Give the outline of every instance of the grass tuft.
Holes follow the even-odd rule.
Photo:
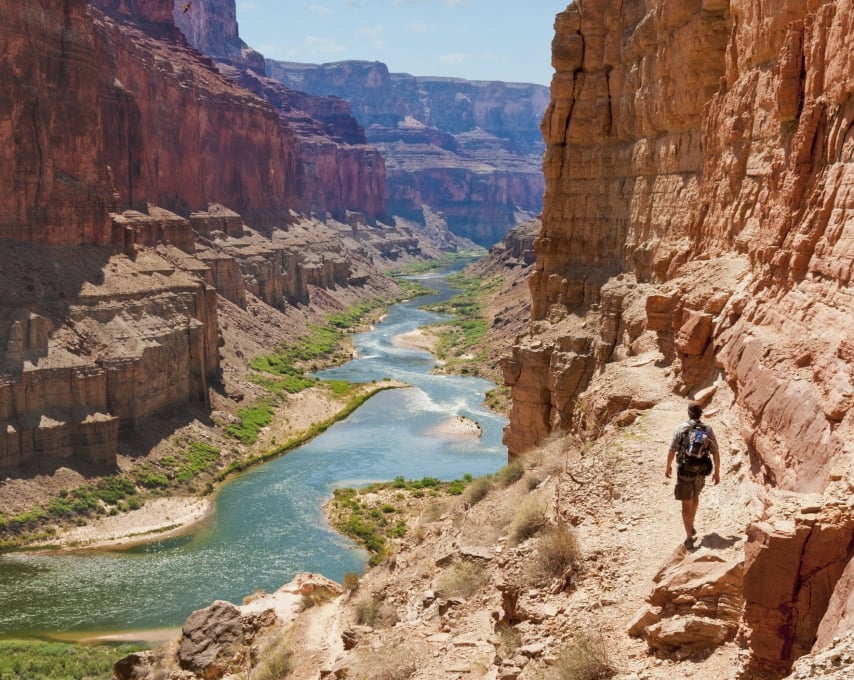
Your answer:
[[[471,561],[455,558],[448,567],[438,576],[435,591],[442,597],[469,597],[478,591],[487,581],[486,572],[481,566]]]
[[[610,656],[603,639],[600,635],[587,633],[580,633],[563,646],[557,658],[548,670],[546,676],[547,680],[606,680],[617,674],[616,666]]]

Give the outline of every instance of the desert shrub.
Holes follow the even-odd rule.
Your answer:
[[[527,473],[524,478],[525,482],[525,487],[528,491],[532,491],[536,489],[542,481],[538,475],[531,473]]]
[[[487,577],[483,567],[471,561],[455,558],[447,569],[442,572],[437,579],[435,591],[442,597],[467,597],[472,595],[476,592],[486,583]]]
[[[523,465],[518,459],[501,468],[495,475],[496,481],[501,485],[506,487],[514,483],[523,477],[525,471]]]
[[[259,662],[250,676],[252,680],[280,680],[290,674],[293,670],[292,659],[292,653],[288,645],[281,639],[275,638],[267,641],[259,651]]]
[[[509,658],[515,655],[517,650],[522,644],[523,640],[520,632],[509,623],[503,622],[496,625],[496,631],[498,643],[496,651],[500,657]]]
[[[323,604],[330,601],[334,596],[333,592],[324,588],[317,588],[302,594],[299,606],[299,611],[304,611]]]
[[[352,592],[358,589],[360,581],[359,576],[354,572],[346,572],[343,578],[343,588],[348,592]]]
[[[387,603],[377,594],[371,594],[360,599],[354,606],[354,611],[357,623],[375,628],[387,628],[393,626],[398,620],[397,613],[394,607]]]
[[[513,542],[520,543],[533,537],[545,529],[548,525],[548,520],[541,504],[536,498],[531,498],[521,505],[515,513],[511,522],[510,535]]]
[[[355,664],[348,676],[358,678],[368,678],[372,680],[406,680],[414,675],[418,669],[415,650],[410,643],[389,643],[363,654]]]
[[[470,505],[474,505],[485,498],[488,494],[492,487],[492,480],[488,477],[480,477],[469,484],[466,488],[463,494],[464,501]]]
[[[557,658],[548,670],[546,677],[550,680],[605,680],[616,675],[617,669],[609,654],[602,637],[595,634],[583,633],[576,636],[562,647]]]
[[[553,526],[543,532],[538,545],[534,565],[534,576],[539,580],[547,580],[563,576],[569,568],[576,566],[580,558],[580,552],[577,538],[575,532],[565,525]]]

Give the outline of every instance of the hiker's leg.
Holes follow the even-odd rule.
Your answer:
[[[694,530],[694,524],[699,502],[699,495],[695,495],[692,499],[682,501],[682,516],[684,527],[686,532],[686,536],[690,538],[693,534]]]

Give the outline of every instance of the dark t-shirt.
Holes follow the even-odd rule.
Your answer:
[[[711,426],[700,421],[696,421],[692,419],[680,425],[674,433],[670,447],[671,451],[681,454],[687,450],[688,440],[688,432],[695,423],[700,423],[704,428],[707,434],[710,444],[710,454],[713,455],[718,452],[718,446],[715,435]]]

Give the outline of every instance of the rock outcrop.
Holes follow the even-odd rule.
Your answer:
[[[532,326],[504,362],[505,379],[513,386],[513,409],[505,441],[515,456],[554,430],[599,428],[633,405],[628,395],[643,394],[643,386],[607,397],[610,376],[645,351],[656,350],[659,362],[671,367],[672,389],[690,396],[722,379],[732,388],[754,480],[767,510],[748,533],[744,579],[745,614],[742,638],[752,653],[744,677],[785,674],[795,657],[809,651],[821,625],[823,641],[845,618],[839,605],[850,591],[849,579],[840,578],[851,558],[850,509],[840,510],[836,500],[854,490],[850,469],[852,375],[849,286],[853,253],[850,216],[854,105],[850,2],[749,3],[738,0],[706,0],[688,3],[577,1],[556,17],[553,56],[552,100],[541,127],[546,141],[543,228],[535,244],[537,261],[531,282]],[[814,502],[834,519],[811,521],[786,494],[818,494]],[[782,562],[791,573],[777,580],[773,574]]]
[[[389,212],[425,223],[429,212],[441,214],[452,232],[488,247],[502,239],[512,225],[541,212],[543,188],[542,163],[543,144],[538,126],[549,99],[546,87],[530,84],[473,81],[390,73],[384,63],[352,61],[315,65],[267,60],[268,73],[289,88],[319,95],[333,95],[347,101],[356,119],[364,127],[367,139],[385,156],[387,172],[387,203]]]

